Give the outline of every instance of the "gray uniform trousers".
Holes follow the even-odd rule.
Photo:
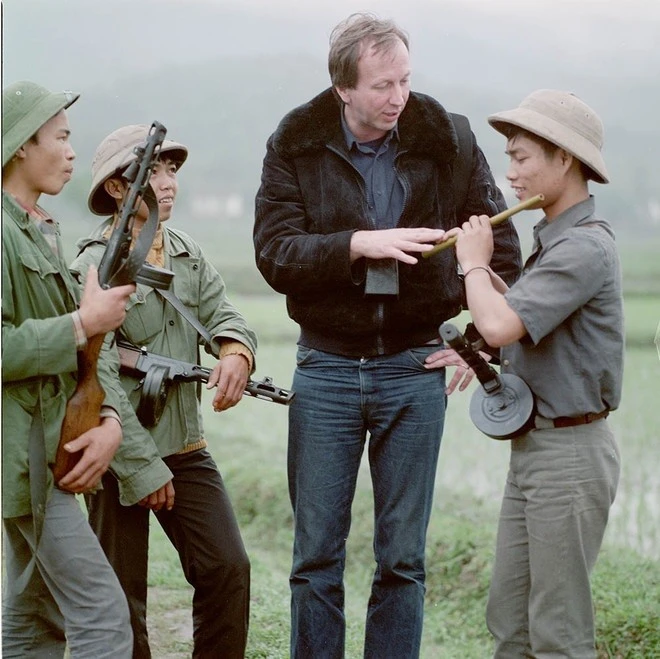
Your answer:
[[[119,582],[74,495],[55,489],[48,501],[35,563],[27,584],[21,577],[33,557],[34,531],[32,516],[4,519],[4,545],[6,576],[3,588],[2,658],[54,658],[63,656],[67,645],[72,659],[127,659],[132,653],[132,634],[127,603]]]
[[[592,659],[596,658],[590,576],[599,552],[619,480],[620,460],[617,443],[604,418],[591,424],[565,428],[545,428],[532,431],[512,441],[510,463],[500,515],[495,559],[487,609],[487,624],[496,641],[494,657],[498,659],[551,658]]]

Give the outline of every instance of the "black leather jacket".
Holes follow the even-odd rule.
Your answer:
[[[438,325],[462,311],[464,292],[453,248],[411,265],[399,263],[399,296],[367,296],[364,292],[365,258],[351,265],[349,253],[351,236],[357,230],[374,229],[369,223],[363,179],[351,163],[341,126],[339,105],[330,89],[287,114],[268,141],[260,188],[256,197],[254,240],[257,266],[271,287],[287,296],[288,315],[302,327],[299,344],[346,356],[369,356],[395,353],[438,337]],[[459,144],[449,114],[431,97],[412,92],[398,123],[399,143],[395,166],[406,196],[398,227],[452,228],[474,214],[493,214],[505,208],[504,199],[493,178],[482,151],[475,144],[472,175],[466,205],[460,218],[456,217],[451,175]],[[521,265],[519,239],[509,220],[494,228],[495,252],[490,266],[510,284],[519,276]]]

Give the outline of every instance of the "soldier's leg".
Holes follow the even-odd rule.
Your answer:
[[[220,656],[224,659],[242,659],[245,653],[249,618],[250,566],[230,500],[215,462],[206,449],[170,456],[165,459],[174,476],[173,482],[176,494],[175,507],[170,511],[159,511],[156,515],[164,530],[179,553],[182,567],[187,580],[193,587],[193,617],[194,657]]]
[[[151,659],[149,644],[146,615],[147,593],[149,528],[149,510],[140,506],[121,506],[119,499],[119,492],[117,479],[107,472],[102,479],[103,489],[92,495],[86,497],[89,518],[89,522],[118,578],[128,602],[133,638],[133,659]]]

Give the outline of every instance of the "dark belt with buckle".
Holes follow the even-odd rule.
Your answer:
[[[575,417],[558,417],[554,419],[548,419],[544,417],[537,416],[536,419],[539,421],[535,424],[537,428],[551,427],[558,428],[563,428],[589,424],[598,420],[605,418],[609,415],[610,410],[606,409],[598,413],[590,413]]]

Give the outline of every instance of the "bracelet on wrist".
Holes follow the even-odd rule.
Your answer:
[[[466,271],[463,275],[464,279],[469,274],[474,271],[478,270],[482,270],[486,272],[490,275],[490,270],[488,267],[484,266],[474,266]]]

